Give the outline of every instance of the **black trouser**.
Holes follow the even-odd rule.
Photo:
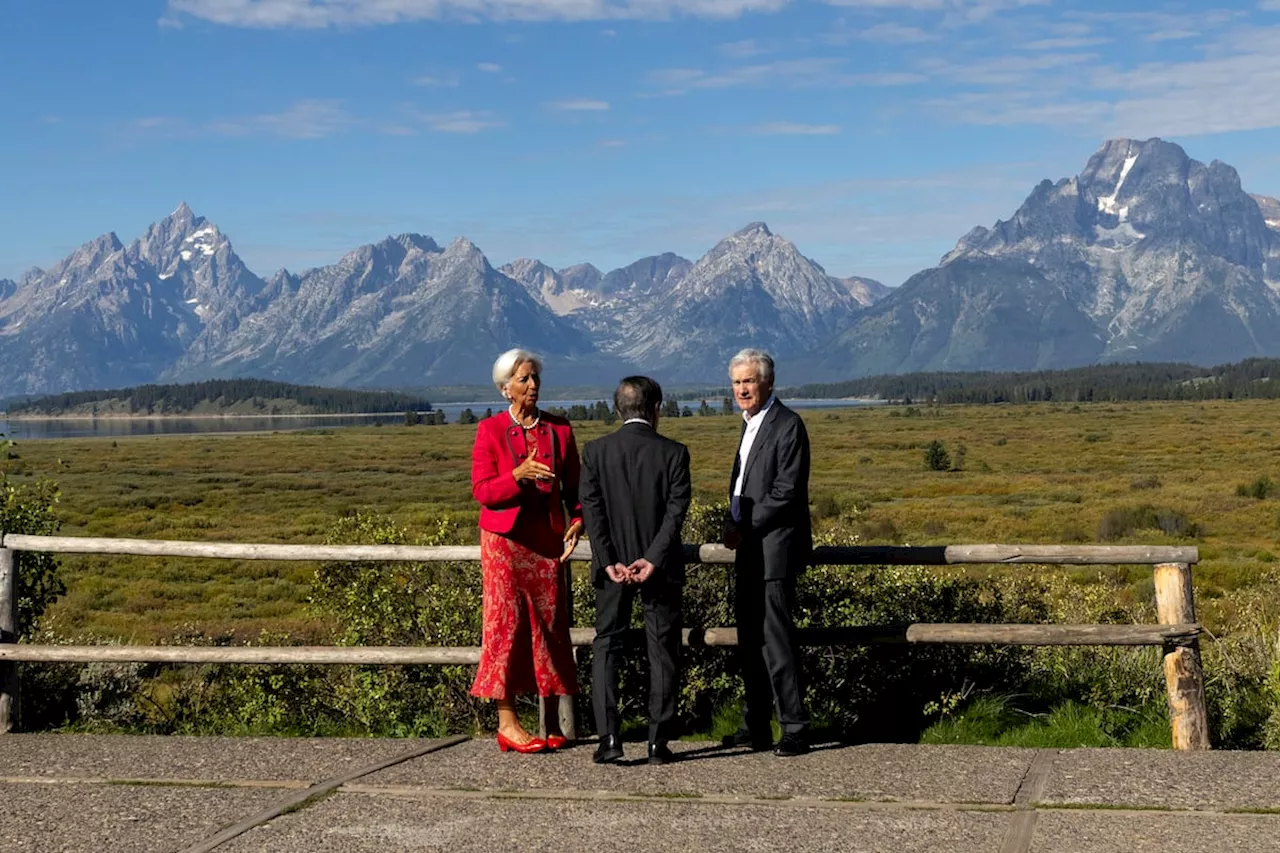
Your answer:
[[[783,734],[803,734],[809,725],[803,704],[793,614],[796,582],[793,577],[764,581],[762,569],[739,565],[735,604],[739,646],[739,655],[745,690],[744,725],[751,733],[761,736],[769,734],[771,710],[775,708]]]
[[[596,725],[600,735],[620,735],[621,721],[618,708],[618,668],[624,652],[625,634],[630,625],[633,601],[638,591],[643,605],[645,633],[650,672],[649,701],[649,739],[652,743],[673,739],[678,695],[678,663],[682,626],[682,587],[655,576],[642,585],[620,584],[607,580],[597,591],[596,635],[593,647],[592,693]]]

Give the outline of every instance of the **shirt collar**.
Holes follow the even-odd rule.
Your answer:
[[[650,422],[646,419],[642,418],[631,418],[624,421],[624,425],[627,425],[635,423],[651,426]]]
[[[750,424],[754,422],[758,422],[764,417],[776,400],[776,396],[771,394],[766,403],[755,415],[749,416],[743,411],[743,418],[746,423]]]

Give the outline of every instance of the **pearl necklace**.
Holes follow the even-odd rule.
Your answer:
[[[521,422],[514,413],[512,404],[507,410],[512,422],[526,430],[531,430],[537,427],[540,422],[540,412],[535,417],[532,424],[526,425]]]

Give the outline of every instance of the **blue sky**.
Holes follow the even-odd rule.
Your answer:
[[[558,267],[586,260],[608,269],[668,249],[696,259],[720,238],[751,221],[764,220],[836,275],[869,275],[892,285],[938,260],[968,228],[1009,216],[1038,180],[1076,174],[1104,138],[1161,136],[1181,143],[1198,160],[1220,159],[1238,167],[1247,190],[1280,196],[1280,0],[1230,4],[1038,2],[1019,0],[134,0],[8,0],[0,17],[0,277],[55,262],[81,243],[111,229],[127,242],[183,200],[222,228],[251,267],[264,276],[284,265],[295,271],[334,261],[352,247],[403,231],[473,239],[495,264],[530,255]]]

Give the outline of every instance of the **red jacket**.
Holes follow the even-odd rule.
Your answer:
[[[506,534],[512,531],[526,500],[538,491],[533,483],[518,483],[511,473],[526,457],[527,451],[523,429],[513,422],[507,411],[479,421],[472,456],[472,492],[481,507],[479,527],[494,533]],[[571,523],[582,520],[582,509],[579,497],[580,460],[571,424],[563,418],[542,412],[536,431],[538,436],[538,459],[555,471],[550,494],[550,527],[559,536],[566,530],[565,508]]]

